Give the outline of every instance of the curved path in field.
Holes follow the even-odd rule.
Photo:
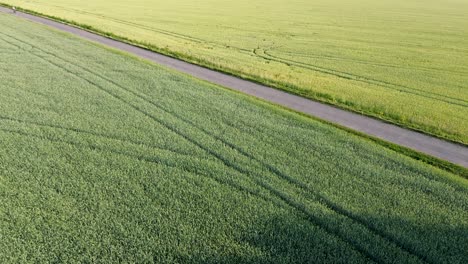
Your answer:
[[[195,65],[157,53],[151,51],[114,40],[71,26],[44,18],[16,11],[17,16],[55,28],[132,54],[210,82],[257,97],[299,112],[314,116],[319,118],[383,140],[415,150],[453,163],[468,168],[468,147],[446,141],[407,129],[365,116],[297,96],[269,87]],[[10,9],[0,7],[0,12],[14,14]]]

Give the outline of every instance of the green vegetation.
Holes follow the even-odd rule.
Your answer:
[[[468,28],[468,2],[463,0],[429,0],[425,1],[407,0],[385,1],[361,0],[348,1],[344,0],[253,0],[211,0],[191,1],[101,0],[86,2],[75,0],[2,0],[2,2],[73,22],[92,30],[130,41],[167,54],[284,89],[307,97],[314,98],[455,141],[468,144]]]
[[[0,262],[203,262],[333,262],[359,263],[374,261],[384,263],[405,263],[428,262],[466,263],[468,238],[468,182],[455,175],[429,166],[328,125],[163,68],[12,16],[0,13]]]

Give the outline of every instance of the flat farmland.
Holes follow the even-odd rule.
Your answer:
[[[158,51],[190,61],[284,89],[303,96],[316,99],[357,111],[458,142],[468,143],[468,19],[468,2],[459,0],[435,0],[419,1],[411,0],[381,1],[359,0],[306,0],[242,0],[236,1],[220,0],[180,1],[114,0],[99,0],[86,2],[75,0],[2,0],[2,2],[71,21],[139,43]]]
[[[305,263],[310,262],[345,263],[467,263],[466,246],[468,242],[468,184],[466,180],[394,152],[371,142],[330,126],[214,85],[209,84],[60,32],[5,14],[0,14],[0,263],[80,262],[237,263]]]

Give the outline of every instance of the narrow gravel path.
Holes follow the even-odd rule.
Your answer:
[[[304,113],[351,129],[369,135],[436,157],[443,159],[462,166],[468,169],[468,147],[446,141],[368,117],[294,95],[272,88],[215,71],[134,46],[114,40],[67,25],[44,18],[20,12],[14,13],[9,9],[0,6],[0,12],[8,13],[70,33],[138,56],[204,80],[260,98],[296,111]]]

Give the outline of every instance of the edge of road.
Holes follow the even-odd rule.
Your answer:
[[[171,69],[223,87],[233,91],[239,92],[276,106],[331,125],[374,142],[402,154],[459,175],[468,179],[468,148],[464,145],[437,138],[363,115],[345,110],[323,103],[315,101],[295,95],[273,88],[224,73],[193,64],[159,53],[126,40],[116,39],[111,35],[95,31],[92,27],[82,26],[77,23],[66,21],[62,19],[41,14],[36,12],[17,8],[16,16],[63,31],[120,51],[161,65]],[[12,14],[11,6],[0,3],[0,12]]]
[[[59,17],[45,14],[16,6],[16,9],[25,13],[44,18],[82,29],[89,32],[138,47],[160,54],[182,61],[248,81],[279,90],[314,101],[347,111],[372,118],[410,130],[414,131],[463,146],[468,148],[468,143],[457,137],[441,131],[439,133],[435,132],[433,128],[423,126],[412,123],[406,123],[390,118],[387,116],[362,109],[355,109],[345,102],[338,101],[330,99],[329,95],[317,93],[313,95],[299,92],[300,87],[290,84],[271,80],[246,73],[230,69],[210,63],[202,59],[176,52],[166,48],[162,48],[156,45],[139,41],[122,36],[114,33],[101,30],[96,27]],[[12,5],[0,2],[0,7],[13,8]]]

